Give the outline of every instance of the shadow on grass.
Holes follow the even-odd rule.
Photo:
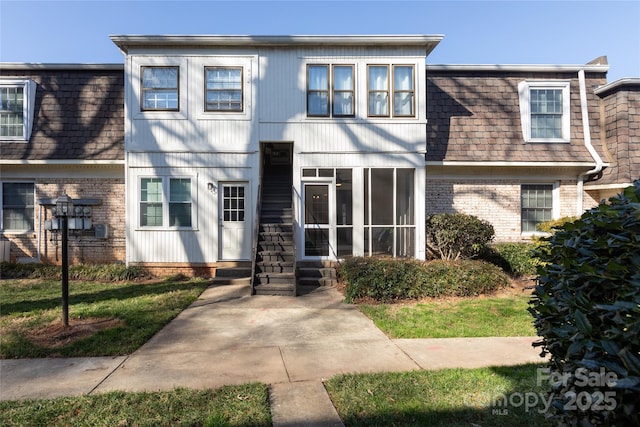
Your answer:
[[[138,297],[164,294],[171,291],[178,291],[192,289],[195,285],[185,279],[174,279],[171,278],[155,283],[131,283],[124,285],[117,283],[112,284],[112,288],[103,289],[90,292],[83,292],[84,284],[70,281],[69,286],[69,304],[95,303],[112,300],[124,300]],[[47,310],[59,308],[61,297],[57,295],[50,298],[24,299],[19,301],[2,303],[2,316],[7,315],[23,313],[41,310]],[[61,294],[61,285],[58,283],[56,290],[58,294]],[[110,286],[110,284],[104,284],[104,286]]]
[[[419,425],[438,426],[483,426],[553,426],[545,417],[546,406],[541,399],[547,399],[545,385],[537,386],[537,363],[511,367],[494,367],[469,370],[463,369],[449,369],[438,371],[420,371],[398,374],[373,374],[369,376],[347,376],[330,380],[328,388],[345,426],[415,426]]]

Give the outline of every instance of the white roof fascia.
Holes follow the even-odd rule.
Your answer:
[[[601,95],[622,86],[636,86],[640,85],[640,78],[621,78],[605,85],[601,86],[594,90],[595,95]]]
[[[427,161],[426,166],[453,166],[476,167],[556,167],[593,167],[593,162],[520,162],[498,161]],[[609,166],[606,162],[603,166]]]
[[[416,46],[424,47],[428,55],[443,38],[443,35],[288,35],[258,35],[254,36],[246,35],[110,35],[111,40],[126,54],[129,49],[139,47],[147,48],[152,47],[162,48],[167,47],[235,47],[240,46],[251,47],[262,46],[267,47],[316,46],[367,46],[376,47],[393,46],[397,47]]]
[[[602,184],[595,184],[585,183],[584,185],[584,189],[593,190],[607,190],[611,189],[613,190],[624,189],[630,186],[633,186],[633,183],[629,182],[628,183],[624,183]]]
[[[44,159],[40,160],[36,159],[0,159],[0,164],[5,165],[125,165],[125,160],[95,160],[73,159]]]
[[[587,64],[583,65],[567,64],[564,65],[560,64],[556,65],[552,64],[450,64],[427,64],[427,71],[465,71],[470,72],[474,71],[493,72],[532,72],[577,72],[581,70],[587,72],[606,73],[609,69],[609,65]]]
[[[0,69],[7,70],[124,70],[124,64],[112,63],[31,63],[9,62],[0,62]]]

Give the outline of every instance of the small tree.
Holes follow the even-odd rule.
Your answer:
[[[542,340],[534,344],[542,347],[542,355],[550,355],[548,376],[555,380],[550,382],[549,393],[552,398],[553,419],[560,425],[606,425],[613,426],[640,425],[640,180],[619,195],[587,212],[576,222],[566,224],[545,240],[549,243],[538,253],[544,265],[538,269],[539,277],[529,309],[535,319],[535,327]]]
[[[446,260],[456,260],[460,258],[474,258],[492,241],[495,235],[493,226],[488,222],[471,215],[456,213],[445,213],[428,216],[426,220],[426,249],[436,257]]]

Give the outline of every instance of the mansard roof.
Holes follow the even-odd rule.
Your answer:
[[[0,141],[0,157],[3,162],[20,161],[84,161],[121,162],[124,158],[124,68],[122,64],[34,64],[4,63],[0,66],[0,79],[30,79],[36,83],[36,92],[32,133],[29,142]]]
[[[529,164],[557,162],[593,165],[595,161],[585,146],[585,138],[582,119],[578,72],[585,70],[586,96],[590,120],[589,125],[591,142],[602,157],[603,151],[600,141],[598,99],[593,90],[605,84],[608,65],[602,64],[582,65],[427,65],[427,162],[433,164],[452,162],[474,163],[478,165],[493,163],[525,163]],[[570,82],[571,114],[570,143],[526,143],[522,131],[518,84],[523,81],[540,81],[557,80]]]

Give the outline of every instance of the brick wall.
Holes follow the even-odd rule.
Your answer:
[[[66,192],[71,198],[99,199],[102,204],[92,207],[92,224],[106,224],[108,228],[108,239],[95,238],[94,229],[80,232],[69,231],[69,263],[82,263],[93,264],[112,263],[125,260],[125,192],[124,179],[86,178],[81,180],[57,179],[35,180],[36,201],[42,198],[55,198]],[[40,241],[40,257],[43,262],[61,264],[61,239],[59,233],[44,230],[44,221],[51,218],[51,214],[47,209],[36,204],[35,213],[35,231],[24,234],[7,234],[2,237],[11,242],[10,259],[14,261],[25,258],[38,258],[38,241]]]
[[[497,242],[529,240],[521,235],[521,182],[509,179],[428,179],[426,185],[426,214],[430,215],[438,213],[464,213],[476,216],[491,223],[494,227]],[[560,216],[576,216],[577,186],[575,180],[560,181]],[[586,210],[598,203],[586,192],[583,196],[583,206]]]

